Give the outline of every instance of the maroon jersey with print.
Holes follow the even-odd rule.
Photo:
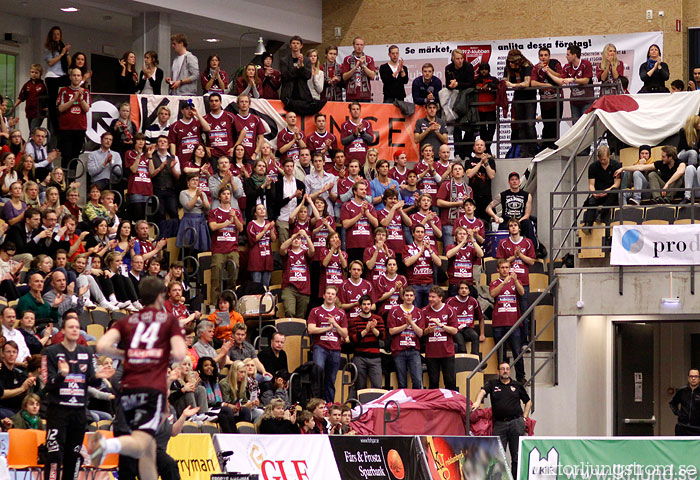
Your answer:
[[[307,250],[302,248],[298,253],[291,249],[288,249],[284,267],[282,287],[295,286],[299,292],[304,295],[310,295],[310,273],[307,260]]]
[[[393,294],[381,303],[377,310],[378,313],[382,313],[387,312],[398,306],[401,302],[399,297],[400,289],[396,288],[399,281],[402,288],[408,285],[407,279],[402,275],[395,275],[393,279],[389,279],[386,274],[382,274],[374,282],[375,297],[378,298],[382,296],[393,288],[395,290]]]
[[[150,196],[153,195],[153,187],[149,171],[149,157],[145,154],[141,155],[134,150],[128,150],[125,155],[124,162],[130,173],[128,183],[127,193],[132,194],[138,194],[146,196]],[[130,170],[132,166],[135,162],[138,162],[137,172],[135,173]]]
[[[426,328],[421,309],[413,305],[409,311],[404,310],[403,305],[400,305],[390,311],[387,322],[387,332],[392,328],[398,327],[406,324],[406,320],[405,315],[410,314],[413,320],[419,328]],[[420,339],[409,325],[403,331],[396,335],[391,336],[391,352],[393,356],[397,355],[400,351],[409,350],[420,350]]]
[[[346,316],[344,311],[336,306],[329,310],[324,305],[311,309],[307,322],[308,325],[314,325],[320,328],[331,327],[328,317],[333,317],[336,323],[343,328],[347,328],[348,324]],[[318,345],[328,350],[335,351],[339,351],[341,346],[342,339],[339,333],[333,328],[327,332],[320,334],[311,335],[312,345],[314,346]]]
[[[515,255],[518,250],[522,252],[526,256],[533,259],[536,256],[534,246],[529,238],[521,237],[520,242],[514,243],[509,236],[509,238],[502,239],[497,248],[496,258],[508,258]],[[517,256],[512,262],[511,270],[517,274],[518,279],[523,286],[529,285],[529,266],[519,258]]]
[[[410,169],[406,167],[403,172],[400,172],[396,165],[390,169],[389,177],[397,181],[401,185],[406,183],[407,175]]]
[[[22,101],[26,101],[25,110],[26,117],[31,119],[39,117],[42,114],[39,102],[40,98],[48,95],[46,86],[43,80],[36,80],[38,81],[29,80],[23,85],[18,95],[18,100]]]
[[[258,136],[265,134],[265,127],[263,121],[255,114],[249,113],[247,116],[243,117],[239,114],[233,115],[234,129],[234,144],[237,140],[245,127],[246,132],[243,138],[242,144],[245,149],[247,157],[251,158],[256,149]]]
[[[434,178],[432,173],[427,173],[419,182],[419,188],[422,193],[426,193],[431,195],[433,201],[433,205],[436,205],[436,201],[438,189],[438,183]],[[415,165],[414,170],[418,176],[425,171],[429,169],[429,165],[422,159]],[[435,161],[434,166],[438,163]]]
[[[424,224],[426,237],[428,238],[432,246],[437,246],[437,239],[435,235],[435,231],[428,220]],[[414,226],[421,223],[425,218],[426,214],[420,212],[416,212],[410,216],[413,223],[411,224]],[[441,230],[442,224],[439,218],[435,217],[433,221],[436,230]]]
[[[87,112],[84,112],[79,104],[71,104],[69,109],[59,114],[59,126],[61,130],[87,130]],[[70,86],[64,86],[59,89],[58,94],[57,105],[60,105],[71,100],[78,90]],[[90,107],[91,104],[91,98],[89,90],[84,90],[83,94],[83,98]]]
[[[323,269],[319,286],[319,297],[322,297],[325,291],[326,286],[331,285],[337,286],[339,288],[345,281],[345,276],[341,261],[341,255],[345,260],[347,265],[347,253],[341,250],[339,253],[333,254],[331,260],[327,266],[321,268]],[[325,247],[319,248],[321,262],[326,257],[330,250]]]
[[[476,230],[478,235],[485,239],[485,227],[484,222],[480,219],[475,217],[474,219],[468,219],[464,213],[454,222],[453,227],[455,229],[460,226],[469,229]]]
[[[349,144],[345,145],[345,161],[347,166],[352,159],[357,159],[362,167],[365,163],[367,151],[369,146],[361,136],[356,136]],[[373,131],[371,123],[365,119],[361,119],[359,124],[354,123],[350,118],[341,125],[341,138],[344,138],[348,136],[354,136],[356,127],[361,124],[361,131],[365,132],[373,136]]]
[[[223,110],[217,118],[211,112],[203,117],[209,124],[211,128],[210,131],[205,133],[208,145],[211,149],[211,157],[216,158],[229,155],[229,150],[234,146],[233,135],[233,114]]]
[[[274,229],[274,226],[270,229],[257,241],[255,239],[264,229],[266,222],[261,225],[254,220],[247,225],[247,234],[250,246],[248,261],[248,270],[257,272],[262,271],[273,271],[273,260],[271,246],[271,233]]]
[[[168,134],[169,143],[176,145],[176,154],[182,165],[190,160],[195,147],[201,142],[200,133],[201,135],[200,123],[193,117],[189,122],[185,122],[182,118],[171,125]]]
[[[483,321],[483,314],[480,306],[477,300],[473,296],[468,296],[466,300],[462,300],[457,296],[448,298],[446,303],[456,311],[460,330],[467,327],[474,328],[475,320]]]
[[[473,190],[464,182],[461,184],[447,180],[441,184],[438,190],[437,198],[447,201],[458,201],[462,202],[465,198],[473,198]],[[449,216],[451,207],[440,207],[440,220],[443,225],[449,225],[455,221],[455,217],[459,217],[459,212],[464,209],[460,207],[454,207],[456,215],[451,220]],[[454,187],[456,198],[452,197],[452,189]]]
[[[441,308],[436,311],[430,304],[423,309],[423,315],[426,327],[433,325],[436,326],[436,330],[426,336],[427,338],[425,353],[426,358],[441,358],[455,356],[453,335],[449,334],[441,327],[437,327],[437,322],[448,326],[457,328],[459,325],[456,311],[446,304],[443,304]]]
[[[390,221],[389,225],[385,227],[387,231],[387,245],[395,252],[402,253],[405,247],[405,242],[403,230],[403,220],[398,209],[397,209]],[[378,219],[381,223],[385,218],[391,214],[391,210],[385,207],[384,209],[377,211]]]
[[[386,264],[388,259],[395,258],[395,254],[393,250],[389,248],[388,255],[384,249],[380,249],[377,255],[374,268],[372,268],[370,281],[374,283],[378,280],[380,276],[386,273]],[[376,245],[374,245],[364,250],[363,257],[364,264],[367,264],[368,260],[372,257],[377,249]]]
[[[329,227],[323,226],[321,229],[315,232],[311,235],[313,246],[314,244],[315,251],[313,261],[320,261],[325,257],[321,255],[321,250],[326,247],[327,243],[327,239],[330,233]],[[327,223],[333,227],[331,227],[335,232],[335,219],[331,216],[327,216],[325,219]],[[322,223],[319,219],[314,225],[314,231]]]
[[[162,393],[167,394],[168,390],[167,376],[167,368],[170,362],[170,339],[175,336],[184,337],[184,333],[175,317],[164,311],[158,311],[153,308],[145,308],[140,313],[135,313],[116,322],[112,328],[116,329],[119,333],[125,350],[124,368],[121,385],[124,390],[145,389],[155,389]]]
[[[360,279],[359,283],[356,284],[349,278],[341,285],[338,294],[338,298],[342,304],[352,303],[358,301],[361,296],[368,295],[373,298],[373,287],[371,283],[364,279]],[[350,318],[357,316],[361,311],[359,305],[351,308],[347,311]]]
[[[351,226],[346,231],[346,248],[367,248],[371,246],[373,241],[372,236],[372,226],[368,220],[368,216],[377,217],[376,211],[372,205],[368,205],[367,213],[361,217]],[[345,220],[354,218],[362,211],[362,204],[357,204],[353,198],[342,206],[341,213],[341,222]]]
[[[459,249],[455,256],[449,258],[448,271],[449,283],[452,285],[458,285],[461,281],[465,281],[470,284],[474,284],[473,271],[473,265],[478,259],[475,249],[471,243],[467,243],[465,246]],[[457,245],[450,245],[445,250],[446,252],[454,248]]]
[[[307,233],[309,237],[311,237],[310,222],[308,218],[305,222],[291,221],[289,222],[290,234],[294,234],[299,232],[303,230]],[[306,237],[302,236],[301,239],[301,245],[304,250],[308,250],[309,246]]]
[[[222,253],[224,254],[238,251],[238,231],[235,222],[216,231],[212,231],[212,244],[211,249],[212,253]],[[225,210],[221,208],[217,208],[208,212],[207,219],[208,222],[223,223],[231,217],[232,210],[242,224],[243,220],[240,210],[234,209]]]
[[[410,285],[429,285],[433,283],[434,264],[431,255],[431,251],[437,255],[437,249],[433,245],[424,250],[422,255],[418,257],[417,261],[410,266],[408,266],[407,276]],[[413,257],[419,253],[420,249],[414,242],[405,247],[403,257],[404,261],[409,257]]]
[[[280,131],[277,137],[277,146],[278,150],[283,146],[291,142],[295,137],[295,133],[287,128],[285,128],[281,131]],[[292,147],[284,153],[281,154],[280,160],[283,161],[287,158],[291,158],[298,163],[300,146],[298,141],[295,141]],[[301,140],[305,142],[305,137],[303,132],[299,132],[301,136]]]
[[[321,134],[316,131],[309,135],[306,143],[312,154],[318,151],[322,151],[326,147],[325,153],[324,154],[326,164],[333,162],[330,156],[330,151],[338,149],[338,143],[335,135],[327,131]]]
[[[592,85],[593,69],[592,64],[587,60],[581,58],[578,69],[568,62],[563,68],[564,77],[577,79],[588,78],[588,85]],[[593,98],[589,98],[581,100],[576,100],[576,98],[583,97],[593,97],[593,86],[577,86],[571,88],[570,91],[571,103],[575,105],[582,106],[593,102]]]
[[[498,296],[494,300],[494,305],[492,317],[492,327],[513,326],[520,316],[518,300],[518,296],[514,281],[509,278],[505,280],[507,283],[503,288]],[[489,284],[489,290],[492,290],[505,281],[501,278],[497,278]]]

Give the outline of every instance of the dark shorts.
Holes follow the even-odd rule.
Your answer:
[[[151,389],[144,389],[140,390],[126,390],[122,392],[119,398],[119,405],[123,412],[125,420],[132,431],[139,430],[154,436],[156,431],[163,420],[166,400],[165,394],[159,391]]]

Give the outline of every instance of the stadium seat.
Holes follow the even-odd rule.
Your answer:
[[[639,149],[634,147],[627,147],[619,150],[619,159],[623,167],[634,165],[638,161],[639,157]]]
[[[480,362],[479,356],[477,355],[463,353],[455,354],[455,361],[456,381],[457,387],[462,395],[466,395],[466,380],[470,373],[477,367]],[[475,400],[483,384],[483,372],[478,372],[472,378],[470,386],[470,396],[472,401]]]
[[[534,309],[533,316],[535,323],[537,333],[550,321],[554,314],[553,300],[551,295],[548,294]],[[537,345],[538,349],[543,348],[550,350],[553,348],[554,336],[554,325],[552,322],[542,334],[537,341]]]
[[[344,400],[349,398],[349,393],[351,385],[350,382],[353,376],[354,368],[353,370],[354,365],[344,372],[343,369],[347,364],[351,363],[347,354],[341,354],[340,362],[335,384],[335,403],[343,404]]]
[[[529,272],[530,292],[541,292],[547,289],[549,283],[549,279],[547,274],[543,273],[535,273]]]
[[[491,320],[485,320],[485,341],[480,343],[480,346],[479,350],[483,358],[494,348],[495,342],[493,337],[492,322]],[[483,371],[487,374],[498,374],[498,364],[497,355],[494,354],[487,362]]]
[[[106,430],[111,430],[112,426],[112,421],[110,420],[101,420],[97,422],[97,430],[103,431]]]
[[[100,306],[92,311],[92,323],[100,325],[106,329],[109,325],[111,321],[110,313],[105,309]]]
[[[610,224],[611,226],[620,225],[628,225],[641,224],[643,219],[644,209],[640,208],[629,207],[627,208],[619,208],[614,211],[613,219]]]
[[[203,422],[203,423],[200,428],[201,432],[204,433],[211,434],[209,435],[221,433],[218,424],[211,422]]]
[[[183,425],[181,432],[182,433],[201,433],[201,432],[197,423],[190,421],[186,421]]]
[[[484,268],[483,272],[486,276],[487,279],[492,277],[493,273],[497,273],[497,259],[493,257],[484,257],[483,262]]]
[[[308,336],[304,335],[306,331],[306,322],[304,319],[290,318],[282,318],[275,321],[275,326],[279,332],[286,336],[285,345],[284,349],[287,354],[289,372],[293,372],[297,367],[303,363],[303,355],[302,351],[305,339],[308,347]]]
[[[360,403],[364,404],[376,399],[388,392],[388,391],[383,389],[365,388],[366,389],[361,389],[357,391],[357,398]]]
[[[129,315],[124,311],[119,311],[115,311],[110,313],[111,319],[115,322]]]
[[[169,261],[172,265],[172,263],[178,260],[179,256],[180,248],[176,246],[176,237],[171,237],[167,239],[166,250],[169,256]]]
[[[651,151],[650,162],[660,161],[662,158],[662,150],[663,146],[654,146],[656,147],[652,147]]]
[[[94,472],[93,479],[94,480],[99,472],[104,471],[116,471],[118,468],[119,458],[119,454],[113,453],[105,456],[102,462],[99,466],[84,465],[85,470]],[[109,430],[100,430],[100,434],[107,438],[113,438],[113,432]],[[83,440],[83,445],[86,449],[89,436],[95,433],[86,433]]]
[[[700,207],[696,206],[692,207],[681,207],[678,209],[677,216],[674,222],[675,225],[685,224],[700,223]],[[694,221],[690,219],[694,216]]]
[[[676,211],[675,207],[664,206],[646,207],[645,218],[642,223],[645,225],[666,225],[671,224],[674,222]]]
[[[238,422],[236,425],[239,434],[256,434],[256,427],[253,423],[247,422]]]
[[[602,248],[606,232],[606,228],[596,228],[585,231],[581,228],[578,231],[578,235],[581,249],[578,254],[578,258],[601,258],[605,257],[605,252]],[[605,223],[594,222],[593,227],[604,227]]]
[[[283,278],[283,270],[274,270],[271,273],[270,285],[281,285]]]
[[[8,430],[9,438],[9,444],[7,456],[7,465],[10,470],[18,471],[41,472],[41,466],[37,463],[38,453],[38,438],[33,430],[23,429],[13,429]]]
[[[546,273],[547,271],[545,268],[545,264],[544,260],[540,259],[536,259],[534,264],[533,265],[529,267],[529,273]]]
[[[88,325],[86,330],[87,334],[93,336],[98,340],[100,339],[102,335],[104,335],[105,331],[105,327],[99,324],[92,324]]]
[[[92,324],[93,323],[92,319],[91,312],[87,310],[83,310],[79,315],[79,319],[80,325],[81,330],[86,330],[88,325]]]

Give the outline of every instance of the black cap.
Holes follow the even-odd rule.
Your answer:
[[[644,150],[648,151],[651,155],[651,147],[648,145],[640,145],[639,150],[639,155]]]
[[[273,57],[273,56],[270,52],[264,51],[261,57],[261,61],[265,62],[264,61],[265,59],[269,57]]]

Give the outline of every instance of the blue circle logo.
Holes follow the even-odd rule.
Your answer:
[[[637,253],[641,251],[644,245],[644,240],[642,235],[640,231],[635,229],[629,229],[622,237],[621,242],[624,249],[631,253]]]

